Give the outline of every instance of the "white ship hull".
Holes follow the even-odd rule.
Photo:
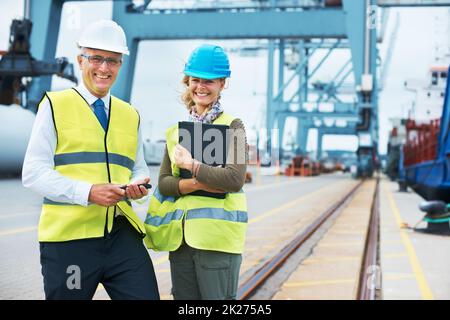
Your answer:
[[[25,154],[35,117],[35,114],[16,105],[8,106],[0,105],[0,117],[1,121],[0,130],[0,175],[11,174],[17,174],[21,172],[22,167]]]

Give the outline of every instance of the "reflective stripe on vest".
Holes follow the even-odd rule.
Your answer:
[[[48,92],[46,96],[51,106],[57,137],[57,145],[54,157],[54,169],[62,175],[75,180],[88,182],[93,184],[104,183],[127,184],[131,177],[131,171],[134,165],[137,148],[139,117],[137,111],[124,101],[111,96],[109,117],[107,131],[103,129],[89,105],[75,89],[69,89],[58,92]],[[67,203],[61,203],[45,198],[43,203],[38,232],[39,241],[63,241],[99,237],[104,236],[105,228],[111,232],[115,207],[108,208],[93,204],[86,207]],[[122,201],[117,204],[133,226],[141,235],[145,237],[145,228],[128,201]]]
[[[185,241],[192,247],[205,250],[210,250],[234,253],[243,253],[247,223],[247,206],[245,192],[227,193],[225,199],[217,199],[208,197],[185,195],[177,198],[162,195],[158,187],[156,188],[151,198],[145,224],[147,231],[147,244],[149,248],[164,251],[174,251],[180,246],[183,238],[183,220],[185,221],[184,228]],[[172,167],[172,173],[175,177],[179,176],[179,168],[174,165],[174,149],[178,141],[178,127],[174,125],[166,131],[167,148]],[[235,119],[226,114],[222,114],[214,123],[229,125]]]
[[[59,166],[63,165],[83,163],[106,163],[106,152],[76,152],[74,153],[68,153],[55,155],[54,160],[55,166]],[[122,155],[109,152],[108,157],[109,164],[115,164],[132,170],[134,164],[134,160]]]

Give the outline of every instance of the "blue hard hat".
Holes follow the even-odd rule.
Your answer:
[[[205,79],[213,79],[229,77],[231,73],[228,58],[223,49],[219,46],[205,44],[198,47],[192,52],[187,63],[185,64],[184,75]]]

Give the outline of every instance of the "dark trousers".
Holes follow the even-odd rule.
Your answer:
[[[42,272],[44,280],[44,288],[46,299],[92,299],[99,283],[103,285],[111,299],[144,299],[159,300],[159,294],[152,262],[140,236],[124,216],[117,216],[114,221],[112,231],[104,237],[63,242],[40,242]]]
[[[241,254],[237,254],[197,249],[191,247],[184,243],[177,250],[169,253],[169,257],[171,270],[172,288],[172,293],[175,300],[233,300],[237,298],[237,294],[239,274],[240,267],[242,260]]]

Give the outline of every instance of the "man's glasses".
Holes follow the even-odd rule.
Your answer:
[[[106,60],[107,66],[111,67],[115,67],[119,66],[122,62],[121,60],[112,58],[107,58],[97,55],[93,55],[81,54],[81,56],[87,59],[88,59],[89,63],[93,64],[95,66],[101,66]]]

